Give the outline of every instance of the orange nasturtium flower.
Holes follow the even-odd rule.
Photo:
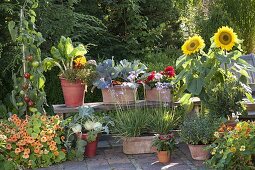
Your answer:
[[[12,149],[12,145],[8,143],[6,146],[6,149],[11,150]]]
[[[20,148],[16,148],[15,151],[16,155],[17,154],[21,152],[21,149]]]
[[[44,136],[41,138],[41,142],[47,142],[47,138],[48,137]]]
[[[22,157],[25,159],[28,159],[29,158],[29,154],[28,153],[24,153]]]

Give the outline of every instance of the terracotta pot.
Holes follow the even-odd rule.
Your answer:
[[[145,100],[148,101],[166,102],[171,102],[172,100],[171,89],[161,89],[154,88],[150,89],[146,89],[145,92]]]
[[[80,106],[84,104],[84,99],[85,95],[86,85],[82,84],[81,81],[77,81],[73,83],[66,80],[67,79],[60,78],[61,82],[62,89],[64,97],[66,107],[75,107]]]
[[[136,99],[137,92],[137,88],[133,89],[129,87],[124,87],[119,85],[115,85],[115,86],[105,89],[102,89],[103,101],[106,104],[121,104],[134,103]]]
[[[188,146],[191,153],[192,158],[195,160],[205,160],[209,159],[210,154],[209,150],[205,150],[205,148],[209,145],[193,145],[189,144]]]
[[[158,150],[157,155],[159,162],[164,163],[169,163],[170,161],[170,152],[168,151],[159,151]]]
[[[142,137],[128,137],[124,138],[123,143],[123,152],[126,154],[137,154],[148,153],[152,153],[156,150],[153,150],[152,145],[152,141],[154,137],[155,136],[144,136]]]
[[[99,139],[99,135],[97,135],[96,140],[97,141],[89,142],[88,142],[85,148],[84,156],[85,155],[87,157],[92,158],[90,157],[95,157],[96,155],[97,146]],[[79,135],[80,138],[87,141],[88,135],[89,134],[83,133]]]

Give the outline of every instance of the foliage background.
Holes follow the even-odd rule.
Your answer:
[[[43,35],[46,40],[41,46],[42,54],[42,58],[48,56],[50,47],[55,44],[61,35],[71,37],[74,41],[86,44],[91,43],[90,51],[86,57],[100,61],[113,56],[118,60],[126,58],[130,60],[135,59],[139,59],[146,63],[150,70],[158,70],[162,69],[167,65],[174,65],[176,57],[180,56],[180,48],[185,38],[196,33],[200,33],[205,39],[208,45],[209,39],[220,25],[231,25],[244,41],[245,50],[249,53],[254,49],[255,31],[253,26],[255,21],[255,14],[252,9],[255,7],[255,0],[239,0],[235,4],[230,0],[175,0],[171,1],[157,0],[86,0],[40,0],[40,4],[37,13],[37,28]],[[23,0],[2,0],[0,3],[0,64],[0,99],[8,106],[8,94],[13,88],[12,73],[17,71],[21,60],[20,50],[11,41],[7,26],[7,21],[19,19],[19,4]],[[46,79],[46,89],[48,104],[52,104],[63,103],[63,98],[59,80],[57,75],[59,70],[54,68],[52,71],[45,73]],[[89,92],[86,97],[86,102],[101,100],[101,94],[99,90],[95,90],[93,94]]]

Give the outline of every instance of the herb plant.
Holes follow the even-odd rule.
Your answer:
[[[220,119],[213,118],[207,115],[193,115],[186,118],[180,128],[180,132],[179,134],[181,138],[185,143],[195,145],[206,145],[212,143],[214,139],[214,132],[219,128],[220,124]]]

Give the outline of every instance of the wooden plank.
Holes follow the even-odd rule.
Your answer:
[[[94,108],[95,111],[107,111],[114,110],[121,107],[122,108],[129,109],[137,107],[140,108],[145,107],[150,108],[155,107],[159,107],[163,105],[165,107],[171,107],[172,105],[172,103],[168,103],[154,102],[150,102],[143,100],[139,100],[135,102],[137,103],[121,105],[119,104],[105,104],[102,102],[88,103],[84,103],[83,107],[84,106],[89,106],[93,108]],[[79,107],[67,107],[63,104],[58,104],[60,105],[53,105],[54,113],[74,113],[78,112]],[[196,97],[197,98],[192,98],[192,100],[194,103],[194,105],[200,105],[200,99]],[[176,106],[180,105],[180,102],[177,102],[173,103]]]

